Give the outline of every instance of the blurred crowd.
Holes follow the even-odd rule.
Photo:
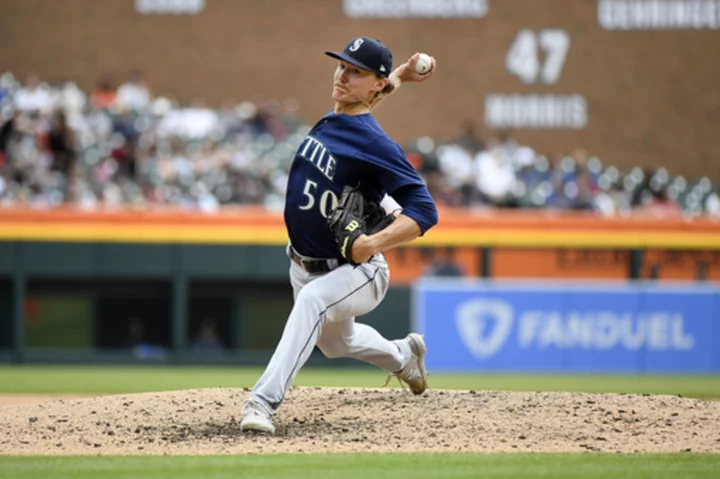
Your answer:
[[[708,177],[688,179],[681,175],[672,176],[668,170],[661,166],[650,168],[633,167],[624,172],[581,149],[565,154],[536,152],[531,146],[520,144],[506,132],[482,139],[476,134],[472,125],[468,122],[454,141],[438,145],[430,138],[420,138],[406,148],[409,159],[419,166],[437,202],[453,206],[484,206],[492,208],[540,208],[562,210],[589,210],[604,215],[624,215],[640,212],[658,216],[711,214],[720,215],[720,198],[717,187]]]
[[[216,109],[210,108],[200,99],[184,104],[154,93],[140,72],[134,72],[119,86],[102,77],[90,92],[83,91],[73,82],[50,84],[31,74],[22,84],[10,72],[0,76],[0,205],[28,205],[34,207],[52,207],[68,203],[83,208],[167,205],[210,212],[228,204],[259,204],[271,209],[282,209],[288,170],[295,150],[310,129],[301,115],[301,105],[296,97],[278,101],[227,103]],[[470,122],[463,124],[457,137],[445,140],[421,137],[404,146],[409,161],[420,172],[437,202],[452,207],[501,208],[549,208],[567,210],[593,210],[605,215],[624,214],[643,209],[660,215],[720,213],[719,193],[709,178],[688,179],[672,175],[664,168],[620,170],[579,149],[568,154],[545,154],[517,142],[507,132],[481,138]]]

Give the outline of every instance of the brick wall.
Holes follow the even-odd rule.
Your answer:
[[[410,86],[378,109],[377,117],[389,133],[402,143],[416,135],[455,136],[462,121],[470,118],[482,126],[486,93],[534,93],[581,94],[588,100],[588,126],[578,130],[518,130],[515,136],[544,152],[567,152],[579,146],[615,165],[664,165],[674,173],[720,175],[720,80],[720,62],[716,61],[720,32],[711,30],[630,32],[603,30],[598,24],[595,0],[490,0],[489,14],[482,18],[448,19],[350,19],[344,14],[341,0],[206,0],[206,8],[198,15],[139,15],[132,0],[0,1],[0,71],[9,70],[23,78],[33,70],[48,80],[73,79],[89,90],[101,73],[112,73],[120,82],[131,69],[143,70],[155,92],[187,101],[199,96],[216,106],[224,100],[299,97],[309,122],[329,109],[333,62],[321,53],[326,49],[341,49],[352,36],[369,35],[380,39],[392,47],[397,63],[417,51],[427,51],[439,59],[439,75],[427,84]],[[561,28],[568,32],[572,43],[558,83],[526,85],[506,70],[505,57],[519,30],[524,29]]]

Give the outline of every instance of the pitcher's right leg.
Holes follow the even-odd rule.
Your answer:
[[[299,294],[287,321],[281,338],[270,361],[263,374],[254,387],[250,397],[265,401],[274,410],[278,408],[299,370],[309,357],[320,335],[325,317],[326,306],[320,297],[308,294],[303,290]]]

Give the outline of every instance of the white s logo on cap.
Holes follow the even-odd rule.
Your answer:
[[[359,38],[355,40],[349,50],[354,52],[358,50],[362,44],[364,40],[361,38]]]

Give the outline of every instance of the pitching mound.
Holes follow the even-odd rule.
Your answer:
[[[319,388],[293,388],[276,416],[277,432],[275,436],[241,433],[239,429],[240,412],[249,391],[238,389],[208,389],[71,399],[53,399],[46,402],[0,406],[0,454],[189,454],[370,451],[581,452],[586,451],[619,452],[720,452],[720,403],[679,397],[642,395],[429,390],[425,395],[417,397],[398,389],[339,389]]]

